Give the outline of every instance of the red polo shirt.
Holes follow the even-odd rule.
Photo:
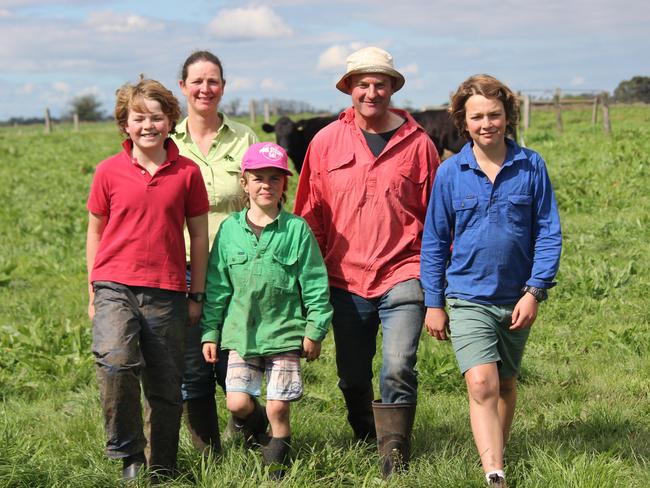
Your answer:
[[[209,207],[206,190],[199,168],[193,161],[180,155],[177,147],[169,138],[166,142],[167,158],[152,177],[132,156],[132,141],[126,140],[123,144],[124,150],[97,165],[88,200],[87,207],[91,213],[107,217],[106,226],[102,235],[91,274],[91,281],[112,281],[132,286],[150,287],[178,291],[186,291],[186,263],[183,231],[186,218],[194,217],[208,212]]]
[[[425,132],[406,111],[390,109],[406,121],[391,138],[380,155],[374,157],[355,121],[353,108],[348,108],[337,120],[320,131],[310,143],[300,177],[295,203],[295,213],[306,219],[316,237],[327,266],[331,286],[346,290],[366,298],[378,297],[400,282],[413,278],[419,278],[420,252],[425,215],[435,173],[440,163],[435,147]]]

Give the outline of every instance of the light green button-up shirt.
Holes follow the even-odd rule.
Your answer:
[[[242,199],[244,194],[240,184],[241,161],[245,152],[251,144],[258,142],[258,138],[252,129],[245,125],[231,120],[228,116],[220,113],[223,121],[206,157],[192,139],[187,127],[187,117],[177,125],[175,134],[170,135],[178,147],[181,155],[189,158],[196,162],[200,168],[208,194],[210,206],[208,218],[209,243],[212,244],[222,221],[231,213],[242,209],[244,205]],[[186,254],[189,263],[189,236],[186,228],[185,232]]]
[[[320,342],[325,336],[332,319],[327,272],[315,238],[304,220],[283,210],[275,220],[264,228],[258,240],[246,222],[246,209],[233,215],[223,222],[210,255],[202,323],[202,342],[221,342],[222,348],[235,350],[243,357],[261,356],[300,350],[304,336]]]

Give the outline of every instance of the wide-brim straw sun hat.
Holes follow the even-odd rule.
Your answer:
[[[335,87],[348,95],[352,92],[346,80],[351,76],[357,74],[379,73],[391,76],[395,80],[394,89],[394,93],[402,88],[405,82],[404,76],[394,68],[393,57],[386,51],[377,47],[365,47],[349,55],[346,61],[346,72],[338,82]]]

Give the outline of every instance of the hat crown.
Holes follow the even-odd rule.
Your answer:
[[[288,167],[288,156],[285,150],[280,146],[271,142],[259,142],[249,146],[242,159],[241,169],[242,171],[266,168],[277,168],[285,172],[290,175],[292,174]]]
[[[346,61],[347,72],[349,72],[364,68],[370,68],[374,67],[386,69],[394,69],[393,57],[385,50],[375,47],[366,47],[350,54]]]

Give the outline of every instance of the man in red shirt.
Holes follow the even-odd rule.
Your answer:
[[[404,85],[404,78],[393,66],[392,56],[381,48],[367,47],[348,56],[346,73],[335,86],[352,98],[352,106],[316,135],[308,148],[296,196],[295,213],[305,218],[315,234],[328,269],[334,313],[333,324],[339,385],[346,401],[349,421],[357,438],[366,439],[377,437],[384,477],[406,465],[409,459],[410,439],[417,397],[416,354],[424,316],[423,295],[419,277],[421,239],[428,201],[439,158],[435,148],[425,132],[406,111],[389,108],[391,96]],[[380,323],[382,330],[382,366],[380,376],[381,400],[373,401],[372,362],[376,349],[376,338]]]

